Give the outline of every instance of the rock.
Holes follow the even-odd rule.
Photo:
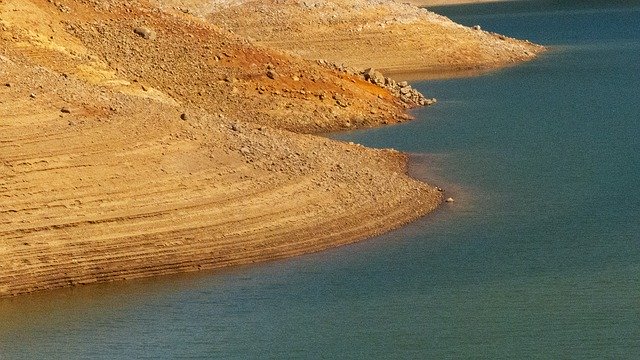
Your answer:
[[[156,39],[156,35],[155,31],[145,27],[136,27],[133,32],[147,40],[154,40]]]
[[[365,79],[366,80],[372,83],[379,85],[384,85],[385,83],[385,77],[379,72],[372,68],[367,68],[369,69],[364,70],[363,75]]]
[[[36,98],[36,94],[35,93],[31,93],[30,96],[30,98],[35,99]]]
[[[339,106],[344,107],[348,107],[349,105],[348,101],[340,94],[336,93],[337,94],[334,94],[333,98]]]
[[[412,88],[409,86],[405,86],[407,87],[403,87],[400,89],[400,93],[404,95],[406,95],[412,92]]]
[[[181,120],[185,120],[184,121],[188,120],[189,117],[188,116],[186,113],[182,113],[180,116]]]
[[[5,83],[5,86],[8,87],[12,87],[12,83]]]
[[[234,123],[232,124],[231,125],[231,130],[239,132],[241,129],[239,124],[235,123]]]
[[[406,81],[400,81],[402,82],[398,82],[397,85],[401,88],[403,88],[409,86],[408,82]]]
[[[394,80],[390,78],[386,78],[385,80],[385,84],[387,87],[388,88],[392,88],[396,87],[397,84],[396,84],[395,80]]]
[[[453,203],[455,200],[452,198],[450,197],[446,199],[445,202],[449,203]]]
[[[477,31],[481,30],[481,26],[480,25],[476,25],[472,27],[472,29]]]
[[[67,114],[71,113],[70,109],[69,108],[65,106],[66,107],[62,107],[60,111],[63,113],[67,113]]]
[[[275,79],[277,77],[277,73],[272,69],[268,69],[266,73],[267,77],[271,79]]]
[[[247,155],[251,154],[251,150],[247,147],[245,146],[240,149],[240,151],[243,155]]]

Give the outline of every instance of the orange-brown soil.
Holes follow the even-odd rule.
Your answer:
[[[323,138],[310,133],[408,120],[405,109],[413,105],[350,71],[342,71],[247,40],[241,28],[226,27],[207,18],[226,8],[199,1],[165,2],[161,6],[143,1],[41,0],[1,0],[0,9],[0,297],[79,284],[101,282],[263,261],[316,251],[359,240],[400,226],[433,210],[442,200],[437,189],[406,176],[406,156],[392,150],[376,150]]]

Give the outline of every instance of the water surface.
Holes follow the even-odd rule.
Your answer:
[[[640,93],[640,4],[627,1],[548,1],[544,0],[441,8],[437,9],[459,22],[549,45],[552,50],[534,62],[473,78],[415,83],[427,95],[439,98],[437,106],[416,111],[417,120],[403,125],[336,135],[340,139],[381,147],[392,147],[415,154],[411,172],[443,186],[458,201],[398,231],[359,244],[299,258],[236,269],[70,289],[0,301],[0,359],[68,358],[380,358],[484,358],[517,359],[522,358],[633,359],[640,358]]]

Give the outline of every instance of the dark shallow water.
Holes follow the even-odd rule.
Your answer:
[[[416,83],[415,87],[440,100],[436,106],[415,112],[419,120],[398,126],[341,134],[335,137],[372,146],[392,147],[415,154],[412,173],[445,187],[458,200],[434,214],[393,233],[355,245],[289,260],[221,271],[71,289],[0,301],[0,359],[71,358],[377,358],[381,359],[482,358],[519,359],[523,358],[640,359],[640,3],[626,1],[520,1],[511,3],[440,8],[441,12],[460,22],[550,45],[552,50],[534,62],[474,78]]]

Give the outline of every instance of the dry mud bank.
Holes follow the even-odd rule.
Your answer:
[[[524,41],[457,24],[447,18],[413,5],[394,1],[364,0],[249,0],[221,1],[204,15],[214,23],[254,40],[258,44],[283,49],[306,58],[327,60],[357,68],[375,67],[388,73],[418,71],[424,74],[456,70],[489,69],[532,59],[544,49],[540,46]]]
[[[213,7],[203,10],[203,2],[153,4],[148,2],[69,0],[57,2],[41,0],[3,0],[0,4],[0,240],[0,297],[85,283],[102,282],[256,262],[307,253],[353,242],[398,227],[437,208],[442,195],[433,187],[406,176],[406,156],[391,150],[376,150],[329,140],[309,133],[409,120],[404,110],[418,104],[386,85],[379,86],[355,73],[266,47],[246,38],[242,32],[211,21]]]

